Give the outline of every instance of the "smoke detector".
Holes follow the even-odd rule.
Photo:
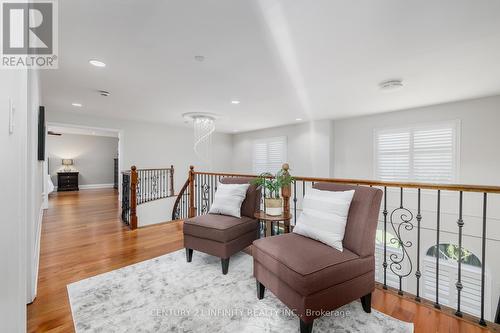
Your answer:
[[[110,96],[110,92],[102,90],[100,90],[98,91],[100,95],[106,97]]]
[[[391,80],[386,80],[379,83],[379,86],[382,91],[394,91],[403,88],[403,84],[402,80],[398,79],[389,79]]]

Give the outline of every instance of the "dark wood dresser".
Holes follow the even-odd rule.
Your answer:
[[[58,172],[58,186],[57,190],[60,191],[78,191],[79,189],[79,184],[78,180],[79,174],[78,172]]]

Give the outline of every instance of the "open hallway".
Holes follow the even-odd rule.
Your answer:
[[[72,332],[74,328],[66,288],[67,284],[155,257],[182,248],[182,232],[181,223],[176,222],[130,231],[122,223],[120,219],[118,196],[117,191],[112,189],[105,189],[51,194],[49,207],[44,216],[41,240],[40,266],[38,282],[38,295],[34,302],[28,306],[28,332]]]
[[[138,229],[131,231],[121,223],[117,190],[106,189],[102,190],[86,190],[77,192],[57,193],[51,195],[50,206],[44,217],[41,241],[41,252],[38,285],[38,295],[33,304],[28,306],[28,332],[73,332],[74,328],[67,293],[66,285],[93,276],[178,250],[183,248],[182,222],[172,222]],[[414,323],[416,332],[498,332],[498,328],[490,326],[489,330],[436,310],[431,307],[422,305],[377,288],[374,293],[372,302],[374,308],[395,318]]]

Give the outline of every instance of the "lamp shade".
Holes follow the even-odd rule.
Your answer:
[[[62,159],[62,165],[69,166],[69,165],[73,165],[73,159]]]

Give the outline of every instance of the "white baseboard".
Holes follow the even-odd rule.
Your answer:
[[[88,184],[86,185],[79,185],[79,189],[81,190],[92,189],[104,189],[113,188],[114,186],[114,184]],[[57,192],[58,187],[56,186],[55,185],[54,192]]]
[[[114,184],[112,183],[110,184],[95,184],[83,185],[79,185],[79,188],[84,190],[87,189],[100,189],[113,188],[114,186]]]
[[[33,263],[34,265],[32,273],[31,271],[32,276],[30,276],[31,280],[30,287],[31,285],[31,290],[28,290],[29,295],[27,301],[28,304],[32,303],[36,297],[37,293],[37,288],[39,268],[40,247],[41,239],[41,233],[44,211],[44,207],[42,206],[39,213],[37,224],[37,228],[35,238],[35,242],[33,250],[34,251],[33,256]]]

